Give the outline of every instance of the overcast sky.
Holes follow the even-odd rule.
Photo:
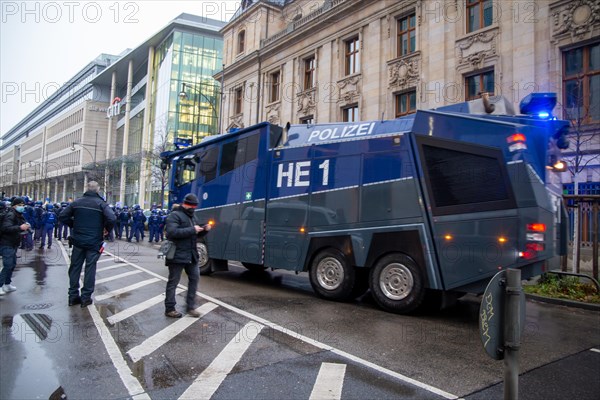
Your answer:
[[[98,1],[1,1],[0,42],[0,79],[1,85],[0,118],[0,137],[4,134],[81,69],[101,53],[119,54],[128,48],[135,48],[177,16],[184,12],[224,21],[229,20],[240,4],[240,0],[226,0],[204,1],[196,0],[174,1],[165,0],[123,1],[106,0]]]

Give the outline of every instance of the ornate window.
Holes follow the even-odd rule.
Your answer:
[[[563,52],[563,90],[564,118],[573,120],[577,120],[587,123],[594,121],[600,121],[600,43],[596,43],[589,45],[580,47]]]
[[[269,101],[271,102],[275,102],[279,100],[280,94],[280,73],[278,70],[277,72],[271,73],[270,76],[270,94]]]
[[[238,33],[238,41],[237,54],[240,54],[244,52],[245,50],[245,30],[242,30],[242,31]]]
[[[310,116],[305,116],[307,117],[300,118],[300,124],[305,124],[310,125],[314,124],[314,118],[311,114]]]
[[[356,73],[360,71],[360,67],[359,50],[360,46],[359,37],[357,36],[344,42],[345,46],[345,75],[350,75]]]
[[[395,95],[395,118],[399,117],[414,113],[416,112],[416,90],[409,91]]]
[[[358,111],[358,105],[351,105],[353,106],[346,107],[342,109],[342,118],[343,122],[356,122],[359,120]]]
[[[467,0],[466,4],[467,26],[467,33],[472,32],[491,25],[493,21],[493,0]]]
[[[415,22],[416,18],[414,13],[409,16],[399,19],[397,25],[397,55],[398,57],[414,52],[416,49],[416,35]]]
[[[237,115],[242,113],[243,93],[243,89],[244,88],[240,87],[235,89],[234,96],[234,114]]]
[[[316,66],[316,59],[314,55],[304,60],[304,81],[303,90],[307,90],[312,88],[315,86]]]
[[[481,97],[481,94],[485,92],[489,93],[490,95],[494,95],[494,69],[465,77],[465,97],[466,101],[473,100]]]

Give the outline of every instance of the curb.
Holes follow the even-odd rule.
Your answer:
[[[526,298],[537,301],[551,304],[577,308],[600,312],[600,304],[588,303],[581,302],[569,300],[546,297],[534,294],[526,294]]]

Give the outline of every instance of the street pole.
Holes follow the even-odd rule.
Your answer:
[[[521,333],[520,318],[521,312],[520,308],[521,304],[520,297],[522,296],[521,279],[521,271],[517,269],[506,269],[506,299],[504,319],[505,320],[504,329],[504,400],[518,400],[519,358],[520,340]]]
[[[222,64],[222,74],[221,78],[220,97],[220,103],[218,119],[217,124],[217,134],[221,133],[221,127],[220,125],[222,120],[223,104],[224,87],[225,71],[225,64]]]

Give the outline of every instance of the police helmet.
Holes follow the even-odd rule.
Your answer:
[[[46,210],[49,211],[53,210],[54,206],[50,203],[49,202],[46,206]]]

